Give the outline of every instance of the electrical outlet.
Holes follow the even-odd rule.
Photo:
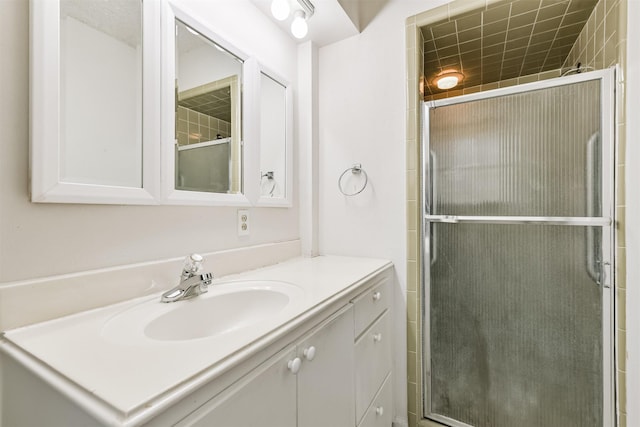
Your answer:
[[[236,212],[238,213],[238,218],[237,222],[238,228],[238,236],[248,236],[250,233],[249,210],[245,209],[240,209]]]

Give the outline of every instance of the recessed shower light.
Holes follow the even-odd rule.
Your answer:
[[[458,85],[458,83],[462,80],[464,76],[460,73],[456,71],[446,71],[437,76],[433,81],[433,84],[437,86],[440,89],[445,90],[450,89]]]

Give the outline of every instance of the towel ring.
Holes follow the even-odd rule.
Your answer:
[[[267,181],[271,181],[272,185],[270,190],[266,193],[273,198],[273,194],[276,187],[276,182],[274,178],[274,173],[272,170],[261,175],[261,184],[266,176],[267,180]]]
[[[343,195],[348,196],[354,196],[361,193],[366,187],[368,182],[368,176],[366,172],[362,167],[360,163],[358,163],[347,169],[339,176],[338,183],[339,190]],[[352,193],[348,193],[344,190],[343,186],[342,181],[345,176],[349,170],[353,175],[358,175],[362,174],[364,177],[364,183],[360,189]]]

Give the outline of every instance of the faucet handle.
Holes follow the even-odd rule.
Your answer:
[[[183,277],[188,277],[194,275],[198,273],[202,270],[203,257],[197,253],[193,253],[185,258],[183,269]]]

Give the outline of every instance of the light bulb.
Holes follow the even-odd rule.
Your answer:
[[[441,73],[433,80],[433,84],[442,90],[447,90],[452,88],[458,85],[460,81],[464,78],[463,74],[454,70],[446,70]]]
[[[290,11],[290,6],[288,0],[273,0],[271,4],[271,12],[275,19],[282,21],[287,19],[289,15]]]
[[[447,76],[439,79],[437,83],[437,87],[440,89],[448,89],[452,88],[456,86],[458,82],[458,77],[456,76]]]
[[[308,26],[306,21],[306,17],[304,11],[300,10],[294,11],[294,16],[293,20],[291,24],[291,32],[295,38],[302,39],[307,35],[308,30]]]

